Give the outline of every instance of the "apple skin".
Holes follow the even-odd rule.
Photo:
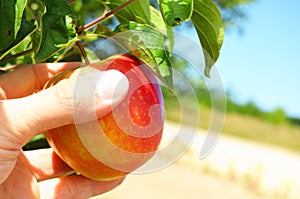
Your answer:
[[[153,73],[143,64],[131,56],[126,54],[121,54],[110,57],[103,61],[87,66],[102,70],[116,69],[125,74],[129,82],[129,89],[127,94],[123,101],[109,113],[97,120],[78,125],[67,125],[44,132],[47,140],[58,156],[77,172],[91,179],[102,181],[115,179],[125,176],[138,168],[148,161],[156,152],[160,143],[163,131],[164,116],[163,99],[160,87],[157,82]],[[70,72],[66,75],[61,75],[51,80],[52,84],[70,76]]]

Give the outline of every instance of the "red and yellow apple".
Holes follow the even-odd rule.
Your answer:
[[[95,121],[88,122],[81,124],[72,124],[53,129],[45,132],[46,137],[50,145],[58,155],[65,162],[76,171],[89,178],[97,180],[109,180],[118,178],[124,176],[140,167],[144,164],[154,155],[158,148],[162,135],[164,118],[162,93],[153,73],[142,63],[130,55],[124,54],[112,56],[103,61],[87,66],[95,68],[101,71],[113,69],[120,71],[126,76],[129,82],[129,90],[124,100],[109,113]],[[50,80],[52,84],[72,75],[71,71]]]

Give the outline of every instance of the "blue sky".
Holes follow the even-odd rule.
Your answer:
[[[264,110],[269,111],[277,107],[283,108],[289,116],[300,117],[300,89],[296,89],[300,84],[300,23],[300,2],[297,0],[287,0],[283,1],[277,0],[258,0],[258,2],[249,6],[247,12],[249,17],[243,26],[245,33],[241,35],[236,32],[230,32],[225,34],[225,40],[221,52],[220,57],[216,64],[216,66],[222,78],[225,88],[231,91],[233,97],[237,102],[244,103],[250,100],[254,102]],[[191,37],[197,39],[195,33],[189,31]]]

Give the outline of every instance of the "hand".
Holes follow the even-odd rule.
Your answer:
[[[18,68],[14,71],[0,76],[0,198],[62,198],[66,199],[71,198],[87,198],[104,193],[118,186],[124,180],[122,179],[102,182],[90,180],[80,175],[71,175],[74,171],[67,165],[50,149],[43,149],[23,152],[22,147],[26,143],[34,136],[46,130],[68,124],[73,123],[72,112],[74,103],[76,106],[76,111],[85,111],[89,105],[85,103],[84,96],[74,99],[73,92],[76,79],[68,79],[62,81],[48,89],[40,91],[47,80],[57,73],[66,69],[79,67],[82,63],[59,63],[55,64],[40,64],[24,66]],[[98,117],[110,111],[113,104],[120,102],[127,92],[126,87],[117,92],[119,96],[112,96],[110,90],[114,90],[115,82],[124,76],[111,72],[105,75],[109,75],[110,83],[99,86],[104,96],[97,95],[96,98],[97,105],[95,110]]]

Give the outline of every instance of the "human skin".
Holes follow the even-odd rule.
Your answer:
[[[87,198],[104,193],[113,189],[122,182],[124,178],[104,182],[91,180],[81,175],[71,175],[74,171],[67,165],[50,149],[42,149],[30,151],[22,151],[22,146],[36,135],[46,130],[72,123],[73,119],[72,110],[72,87],[75,83],[70,80],[63,81],[47,90],[42,90],[44,84],[53,76],[57,73],[67,69],[79,67],[81,63],[55,63],[50,64],[39,64],[22,66],[13,71],[0,76],[0,197],[15,198]],[[101,96],[97,96],[96,102],[100,102],[97,108],[97,116],[99,117],[111,110],[111,104],[106,101],[101,100]],[[85,104],[78,108],[86,109]]]

